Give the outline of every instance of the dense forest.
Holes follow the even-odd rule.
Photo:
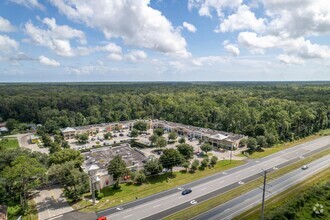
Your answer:
[[[46,131],[53,133],[62,127],[75,126],[135,119],[162,119],[175,122],[243,134],[254,137],[263,136],[275,142],[288,141],[303,137],[329,127],[330,109],[330,83],[326,82],[276,82],[253,82],[221,83],[217,82],[181,83],[155,83],[73,83],[59,84],[55,83],[33,84],[0,84],[0,120],[10,122],[6,125],[12,130],[16,130],[21,123],[36,123],[44,125]]]

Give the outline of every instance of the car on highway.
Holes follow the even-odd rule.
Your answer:
[[[102,217],[97,218],[97,220],[110,220],[106,217],[104,216],[100,216]]]
[[[186,189],[182,191],[182,195],[185,195],[191,193],[193,191],[190,189]]]
[[[308,169],[308,166],[307,165],[303,165],[301,169],[304,170]]]

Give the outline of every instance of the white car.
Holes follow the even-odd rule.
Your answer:
[[[307,165],[303,165],[301,169],[304,170],[308,169],[308,166]]]

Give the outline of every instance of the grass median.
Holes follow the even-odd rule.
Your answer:
[[[329,129],[321,131],[317,134],[309,136],[308,137],[297,140],[290,142],[288,142],[274,146],[270,148],[263,148],[262,151],[257,151],[252,154],[249,155],[248,158],[253,159],[259,159],[270,155],[283,150],[311,141],[321,137],[321,136],[325,136],[330,135],[330,129]]]
[[[218,206],[232,199],[248,192],[254,189],[262,184],[263,176],[257,179],[235,188],[227,192],[217,196],[211,199],[189,208],[183,210],[167,217],[163,220],[176,220],[180,219],[181,220],[190,219],[200,214]],[[303,165],[309,163],[322,157],[326,155],[330,154],[330,149],[327,149],[300,160],[299,161],[272,172],[268,174],[268,179],[274,179],[301,167]]]
[[[186,172],[185,171],[175,172],[172,174],[168,173],[150,178],[148,178],[148,182],[142,185],[128,184],[121,184],[121,189],[115,190],[111,187],[107,187],[102,190],[104,196],[95,206],[91,206],[91,202],[89,201],[83,200],[74,204],[73,208],[89,212],[93,211],[97,211],[132,201],[133,201],[137,198],[143,198],[151,195],[157,193],[186,184],[229,169],[236,167],[245,163],[244,161],[232,161],[231,163],[227,160],[222,160],[217,163],[215,167],[211,168],[205,168],[205,170],[198,170],[194,173]],[[90,194],[86,194],[85,197],[90,198]]]
[[[269,199],[265,202],[265,213],[277,207],[283,206],[287,203],[293,198],[298,196],[305,192],[305,191],[311,187],[317,185],[315,184],[321,183],[330,179],[330,170],[324,170],[314,175],[307,180],[296,185],[286,190],[278,195],[273,197]],[[260,215],[261,205],[259,205],[249,210],[234,218],[234,220],[241,220],[239,219],[250,220],[259,219]]]

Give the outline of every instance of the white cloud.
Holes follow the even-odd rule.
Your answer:
[[[230,54],[234,56],[238,56],[240,53],[239,47],[238,49],[236,46],[235,46],[231,44],[227,44],[225,45],[224,46],[225,50],[230,53]]]
[[[280,62],[287,64],[303,64],[304,62],[304,60],[298,57],[294,56],[290,56],[285,54],[282,54],[277,57]]]
[[[7,52],[8,52],[12,50],[17,50],[19,47],[19,43],[15,41],[15,40],[11,38],[6,35],[0,35],[0,51]]]
[[[39,62],[44,65],[58,67],[56,66],[60,66],[60,63],[54,60],[49,58],[42,55],[40,56],[39,57]]]
[[[121,61],[123,58],[124,57],[120,54],[114,53],[112,53],[108,55],[108,59],[115,61]]]
[[[195,33],[197,30],[195,26],[189,23],[185,22],[183,22],[183,27],[184,27],[190,32],[191,32]]]
[[[16,28],[15,27],[11,25],[10,21],[9,21],[6,19],[0,16],[0,32],[12,32],[16,30]]]
[[[100,0],[96,1],[84,0],[49,0],[55,6],[65,15],[73,21],[85,23],[87,26],[101,30],[107,39],[116,38],[122,38],[125,44],[137,46],[152,49],[164,53],[184,57],[189,57],[190,55],[186,48],[187,44],[185,40],[181,35],[180,30],[174,28],[169,20],[164,17],[161,12],[150,7],[150,0],[137,0],[115,1]]]
[[[31,22],[25,23],[25,33],[30,37],[30,41],[38,45],[47,47],[52,50],[57,54],[63,56],[72,56],[76,55],[74,49],[72,49],[70,42],[71,39],[78,39],[81,45],[86,43],[85,34],[81,31],[70,27],[66,25],[60,26],[56,24],[56,20],[54,18],[50,19],[51,18],[45,18],[42,22],[47,25],[48,29],[42,29],[33,25]],[[79,54],[79,50],[77,53]],[[86,52],[86,50],[83,51]]]
[[[330,58],[330,47],[316,44],[312,44],[309,40],[305,40],[303,37],[297,38],[290,38],[278,36],[269,35],[263,36],[259,36],[255,33],[251,32],[241,32],[238,37],[238,42],[244,46],[248,48],[253,52],[264,52],[265,49],[278,48],[282,49],[285,52],[290,55],[294,55],[300,58],[305,59],[311,59],[315,58],[328,59]]]
[[[125,55],[126,59],[132,62],[142,61],[146,59],[147,58],[147,54],[143,51],[139,50],[134,50],[129,53]]]
[[[108,43],[108,44],[104,46],[100,46],[96,48],[96,50],[109,52],[112,53],[121,54],[122,52],[122,48],[114,43]]]
[[[257,19],[254,13],[250,11],[249,7],[245,5],[241,5],[238,9],[236,13],[229,16],[224,20],[222,21],[220,25],[215,31],[218,32],[230,32],[238,30],[250,30],[259,31],[259,32],[265,29],[264,21],[265,20],[261,18]]]
[[[38,0],[10,0],[10,1],[20,5],[22,5],[29,8],[37,8],[43,10],[45,10],[44,6],[39,3]]]
[[[205,16],[212,17],[211,12],[211,10],[215,10],[217,14],[219,17],[223,17],[224,15],[223,10],[226,9],[234,9],[241,5],[241,3],[244,1],[242,0],[189,0],[188,3],[188,7],[190,11],[192,8],[196,8],[199,9],[199,15],[201,16]]]
[[[317,35],[326,33],[330,33],[330,11],[329,2],[326,0],[261,0],[266,9],[267,15],[271,18],[271,22],[269,24],[269,31],[273,33],[281,33],[282,35],[286,35],[290,37],[304,37],[312,35]]]

